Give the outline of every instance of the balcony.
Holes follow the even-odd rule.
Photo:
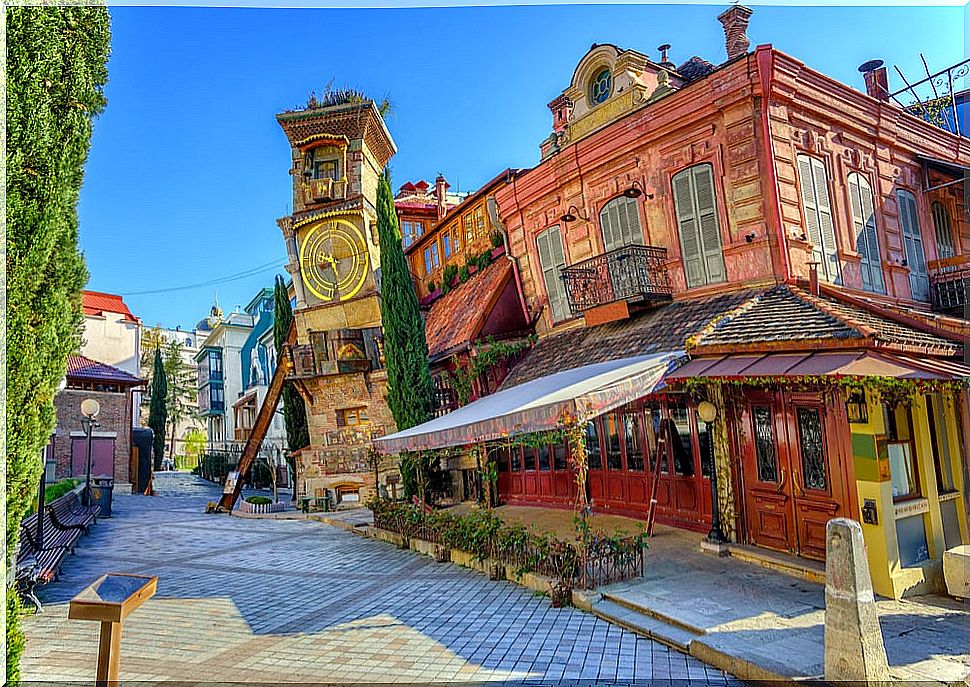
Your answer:
[[[307,179],[302,183],[303,199],[305,204],[310,204],[345,199],[347,194],[347,189],[348,183],[346,179],[341,179],[337,180],[328,178],[312,179]]]
[[[369,328],[365,329],[345,329],[322,332],[309,332],[310,343],[291,347],[294,366],[291,374],[295,377],[302,378],[340,374],[368,372],[383,367],[383,342],[380,328]]]
[[[965,310],[970,302],[970,253],[957,256],[928,262],[928,266],[933,309],[939,312],[964,317]]]
[[[561,276],[564,282],[571,310],[577,315],[593,308],[615,302],[624,301],[629,304],[664,302],[672,299],[672,291],[665,263],[667,251],[661,247],[637,245],[629,245],[563,268]]]

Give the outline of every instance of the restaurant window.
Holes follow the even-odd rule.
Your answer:
[[[627,459],[627,469],[633,471],[644,471],[644,458],[640,428],[640,417],[638,413],[632,412],[623,413],[623,429]]]
[[[675,175],[671,180],[683,262],[688,287],[726,281],[726,274],[716,202],[712,165],[705,163],[684,170]]]
[[[537,448],[538,458],[538,469],[542,471],[548,471],[550,468],[550,444],[544,443]]]
[[[619,431],[619,421],[616,413],[610,413],[604,416],[604,433],[606,448],[607,467],[611,470],[623,470],[621,443]]]
[[[509,450],[506,448],[502,448],[494,451],[493,453],[498,472],[503,473],[508,472],[509,468]]]
[[[891,488],[894,502],[920,497],[920,488],[916,466],[911,414],[909,408],[902,403],[891,409],[887,404],[883,404],[883,409],[886,432],[885,442],[890,471]]]
[[[822,420],[820,410],[814,407],[799,407],[796,412],[802,464],[802,476],[804,488],[822,491],[827,490],[827,474],[825,456],[825,443]]]
[[[841,275],[826,169],[824,163],[819,159],[800,153],[797,158],[800,191],[807,239],[812,245],[812,259],[819,264],[819,278],[831,283],[840,283]]]
[[[553,445],[553,466],[556,471],[563,471],[567,469],[567,446],[563,443],[557,443]]]
[[[940,494],[946,494],[955,491],[950,446],[951,442],[947,430],[943,399],[939,392],[926,395],[927,413],[931,447],[933,451],[938,490]]]
[[[536,468],[536,460],[535,449],[531,447],[525,446],[523,448],[524,470],[529,471],[534,471]]]
[[[510,466],[512,472],[519,472],[521,469],[521,447],[512,447],[510,450]]]
[[[698,420],[697,424],[698,446],[700,453],[701,473],[704,478],[710,478],[712,470],[712,446],[714,427],[714,423],[709,424]]]
[[[674,473],[681,476],[693,476],[695,472],[695,467],[692,444],[689,410],[686,401],[672,401],[669,406],[670,420],[673,425],[673,435],[671,439]]]
[[[570,316],[570,310],[564,284],[561,277],[561,273],[566,264],[564,250],[559,225],[550,228],[537,235],[536,240],[540,266],[553,321],[558,322]]]
[[[772,414],[770,406],[752,406],[751,410],[754,433],[758,479],[762,482],[778,482],[777,456],[775,450],[775,443]]]
[[[663,425],[661,409],[659,405],[646,405],[644,408],[644,434],[646,438],[646,454],[649,460],[649,469],[652,471],[656,469],[656,464],[658,444],[663,429]],[[660,468],[661,472],[668,472],[668,467],[667,452],[665,451],[660,457]]]
[[[596,419],[587,422],[585,439],[587,454],[588,469],[602,469],[602,457],[599,440],[599,429]]]

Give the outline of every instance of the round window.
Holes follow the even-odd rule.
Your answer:
[[[593,104],[597,105],[602,103],[610,96],[612,88],[612,83],[611,74],[609,69],[603,69],[596,75],[592,81],[590,89],[590,97]]]

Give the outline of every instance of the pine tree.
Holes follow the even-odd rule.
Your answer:
[[[283,410],[287,439],[287,445],[290,451],[306,448],[310,443],[305,406],[303,400],[291,383],[286,383],[282,391]],[[284,348],[293,318],[292,309],[282,277],[277,276],[274,291],[274,343],[277,353],[277,360],[282,362]],[[295,477],[295,465],[292,459],[288,460]]]
[[[388,375],[388,404],[399,430],[404,430],[430,420],[434,410],[434,390],[428,363],[428,350],[423,320],[404,255],[391,189],[389,171],[385,170],[379,182],[377,198],[378,229],[381,257],[381,312],[383,325],[385,358]]]
[[[65,374],[67,356],[79,349],[82,320],[80,292],[88,277],[78,246],[77,203],[91,138],[92,122],[105,106],[104,88],[110,44],[110,19],[105,6],[6,6],[6,309],[6,409],[6,570],[17,547],[21,520],[30,503],[34,503],[42,464],[41,453],[55,425],[54,394]],[[19,604],[13,586],[6,587],[7,683],[17,683],[24,638],[19,628]]]
[[[165,446],[165,433],[168,410],[168,388],[167,375],[160,349],[156,348],[150,390],[150,407],[147,425],[153,430],[153,442],[154,470],[160,470]]]

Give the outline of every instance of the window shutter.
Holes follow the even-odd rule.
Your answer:
[[[899,217],[902,229],[907,261],[910,272],[910,285],[913,299],[925,301],[929,299],[929,283],[921,233],[918,220],[915,198],[910,192],[903,190],[897,190],[897,196]]]
[[[883,293],[884,287],[880,253],[874,213],[872,192],[868,181],[861,174],[853,172],[848,177],[853,226],[856,240],[856,249],[861,257],[861,274],[864,290]]]
[[[558,321],[565,320],[569,313],[568,303],[565,292],[565,287],[561,278],[561,269],[566,265],[559,227],[555,226],[543,232],[537,236],[537,247],[540,264],[552,314],[553,320]]]
[[[799,180],[808,237],[813,245],[813,259],[820,264],[820,276],[829,282],[838,283],[840,279],[840,269],[830,200],[828,190],[826,170],[822,161],[801,153],[797,158]]]
[[[932,212],[937,242],[937,250],[938,256],[942,259],[954,257],[955,253],[955,249],[952,237],[951,226],[949,214],[943,204],[938,201],[933,203],[932,208]]]
[[[696,202],[697,215],[699,219],[699,232],[704,263],[707,283],[724,281],[726,276],[716,204],[712,168],[709,164],[704,164],[693,168],[693,173]]]
[[[638,213],[636,200],[621,196],[612,200],[603,207],[600,213],[600,221],[605,250],[609,251],[629,245],[643,243],[643,236]]]
[[[688,288],[705,284],[705,271],[698,226],[693,205],[693,182],[689,168],[672,177],[672,184],[685,273]]]

